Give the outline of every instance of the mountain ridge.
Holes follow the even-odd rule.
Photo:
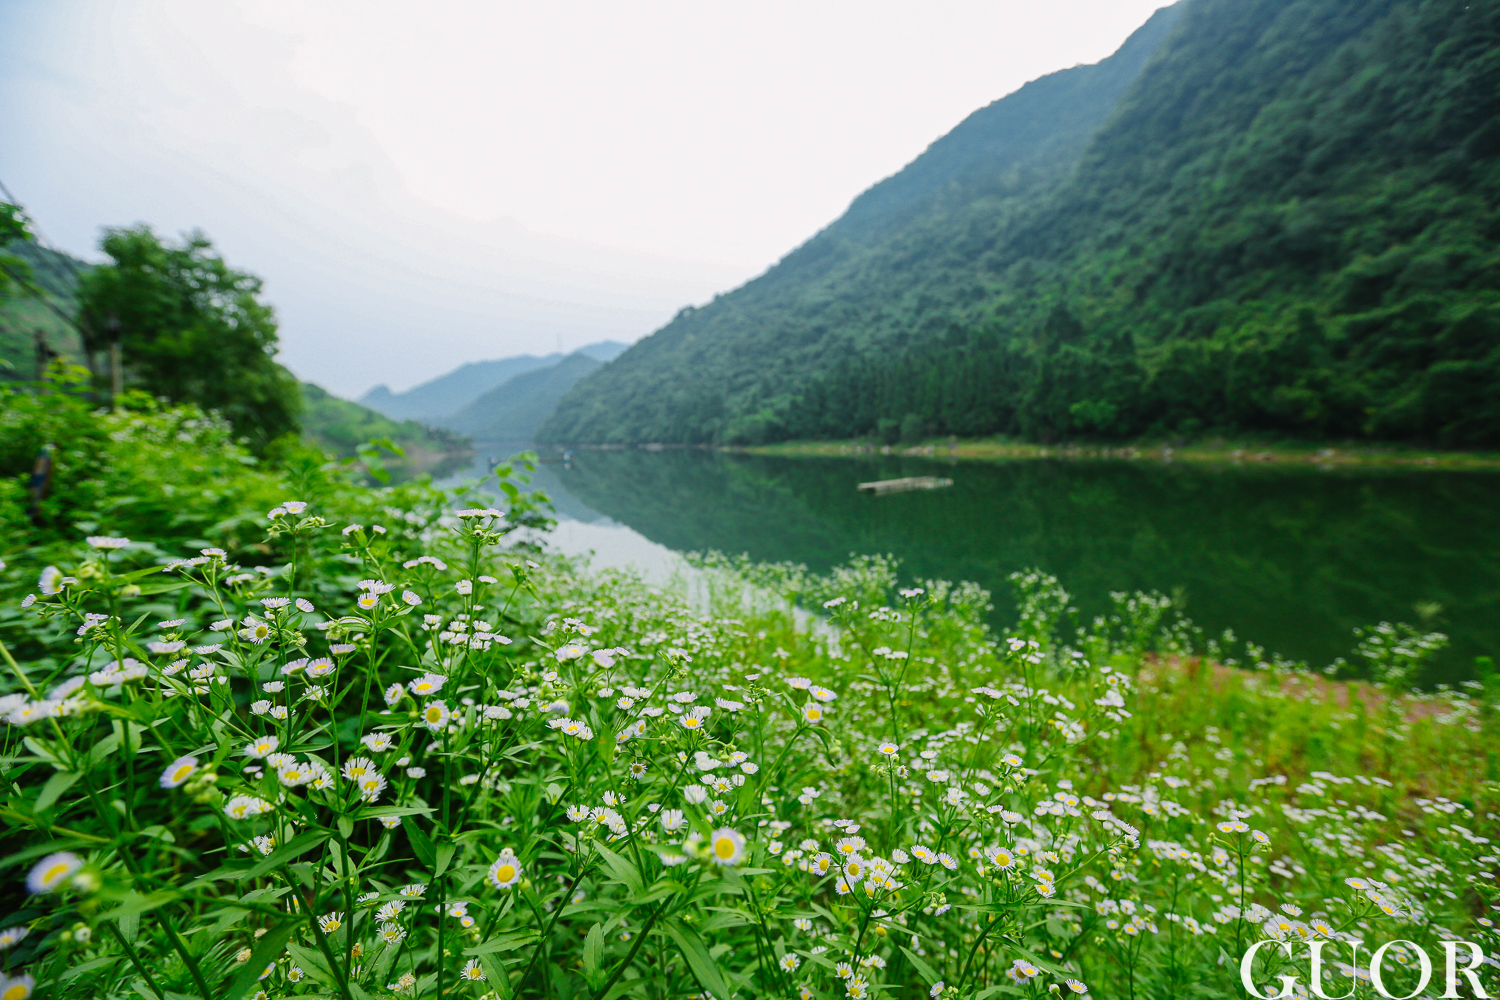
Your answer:
[[[537,427],[554,409],[565,393],[584,377],[603,366],[603,362],[581,350],[564,358],[557,364],[521,373],[483,394],[453,414],[441,420],[441,426],[478,440],[494,442],[531,442]]]
[[[558,364],[572,354],[583,353],[601,362],[610,361],[629,346],[616,341],[601,341],[568,353],[555,352],[545,355],[521,355],[492,360],[466,363],[453,370],[400,393],[393,393],[383,383],[369,390],[358,399],[358,403],[394,419],[415,419],[425,422],[439,421],[456,413],[482,395],[516,376]]]
[[[1477,445],[1500,441],[1500,7],[1441,0],[1185,0],[1166,13],[1175,19],[1125,88],[1113,91],[1097,65],[1051,74],[1113,102],[1074,159],[1033,135],[1022,165],[973,171],[951,165],[921,187],[926,193],[862,226],[853,210],[751,282],[677,318],[574,388],[538,432],[542,439],[582,443],[757,443],[794,438],[1004,433],[1045,441],[1209,429]],[[997,103],[1020,108],[1026,87]]]

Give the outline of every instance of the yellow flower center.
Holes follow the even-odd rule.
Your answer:
[[[807,710],[807,719],[815,721],[821,718],[821,710],[815,707],[812,707]]]
[[[729,837],[722,837],[714,842],[714,851],[717,857],[721,859],[726,860],[734,856],[737,849],[735,842]]]
[[[193,772],[195,765],[183,765],[172,772],[171,780],[175,783],[180,783]]]
[[[686,728],[697,728],[699,724],[699,719],[690,717],[685,719],[683,723]]]
[[[42,880],[43,884],[50,885],[66,876],[71,867],[66,863],[58,863],[49,868],[44,874]]]
[[[11,986],[0,996],[0,1000],[24,1000],[29,995],[30,991],[29,987],[23,983],[16,983]]]
[[[507,864],[499,867],[496,872],[496,880],[500,882],[508,882],[513,880],[516,876],[516,870],[513,865]]]

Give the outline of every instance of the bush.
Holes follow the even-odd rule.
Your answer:
[[[1496,945],[1481,909],[1494,903],[1495,767],[1493,703],[1453,692],[1425,701],[1152,654],[1181,643],[1160,597],[1121,598],[1121,615],[1061,643],[1068,596],[1041,574],[1018,576],[1030,612],[1023,636],[998,640],[983,626],[988,594],[934,582],[897,591],[894,564],[869,558],[827,577],[703,556],[716,604],[705,614],[621,574],[582,575],[572,563],[512,544],[512,526],[538,519],[536,502],[506,481],[506,516],[472,491],[453,499],[422,485],[277,504],[261,538],[169,558],[120,538],[96,536],[45,571],[20,623],[31,648],[5,701],[10,872],[30,875],[0,924],[14,983],[85,996],[707,996],[1035,996],[1239,996],[1238,956],[1260,938],[1375,943],[1402,937],[1434,954],[1446,935]],[[1306,953],[1261,949],[1256,981],[1306,973]],[[817,620],[747,581],[811,603]],[[1413,977],[1390,961],[1387,982],[1405,994]]]

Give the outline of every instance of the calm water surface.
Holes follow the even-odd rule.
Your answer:
[[[689,450],[651,451],[579,451],[571,463],[547,462],[537,482],[553,494],[563,519],[558,540],[567,551],[596,550],[603,561],[659,573],[669,551],[716,549],[769,561],[792,560],[823,571],[857,553],[890,553],[902,560],[903,577],[975,581],[994,592],[998,626],[1013,619],[1007,575],[1034,566],[1060,577],[1084,618],[1108,611],[1110,591],[1157,590],[1181,596],[1192,619],[1212,634],[1231,627],[1238,636],[1318,667],[1352,651],[1351,629],[1383,620],[1418,622],[1417,605],[1432,602],[1442,608],[1429,625],[1454,639],[1440,673],[1449,678],[1467,675],[1473,656],[1500,652],[1500,473],[1383,471],[1082,460],[1035,460],[954,463],[906,457],[790,458]],[[873,497],[856,492],[858,481],[935,474],[955,480],[949,489]]]

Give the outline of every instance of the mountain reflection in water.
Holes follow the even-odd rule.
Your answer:
[[[1441,661],[1442,679],[1470,676],[1472,657],[1500,651],[1500,506],[1495,503],[1500,474],[1409,470],[1359,470],[1046,459],[953,463],[901,456],[833,458],[764,456],[698,450],[578,451],[567,465],[549,457],[537,480],[556,497],[561,516],[579,523],[570,549],[595,548],[607,563],[633,562],[651,571],[662,550],[719,550],[767,561],[791,560],[823,572],[854,553],[890,553],[901,559],[903,577],[975,581],[995,593],[995,626],[1014,620],[1007,575],[1032,566],[1057,575],[1073,595],[1081,620],[1109,611],[1111,591],[1157,590],[1182,596],[1188,615],[1211,635],[1225,630],[1318,668],[1353,650],[1352,628],[1385,620],[1422,624],[1416,606],[1431,602],[1442,609],[1427,625],[1454,639]],[[951,488],[876,497],[856,492],[859,481],[933,475],[955,480]]]

